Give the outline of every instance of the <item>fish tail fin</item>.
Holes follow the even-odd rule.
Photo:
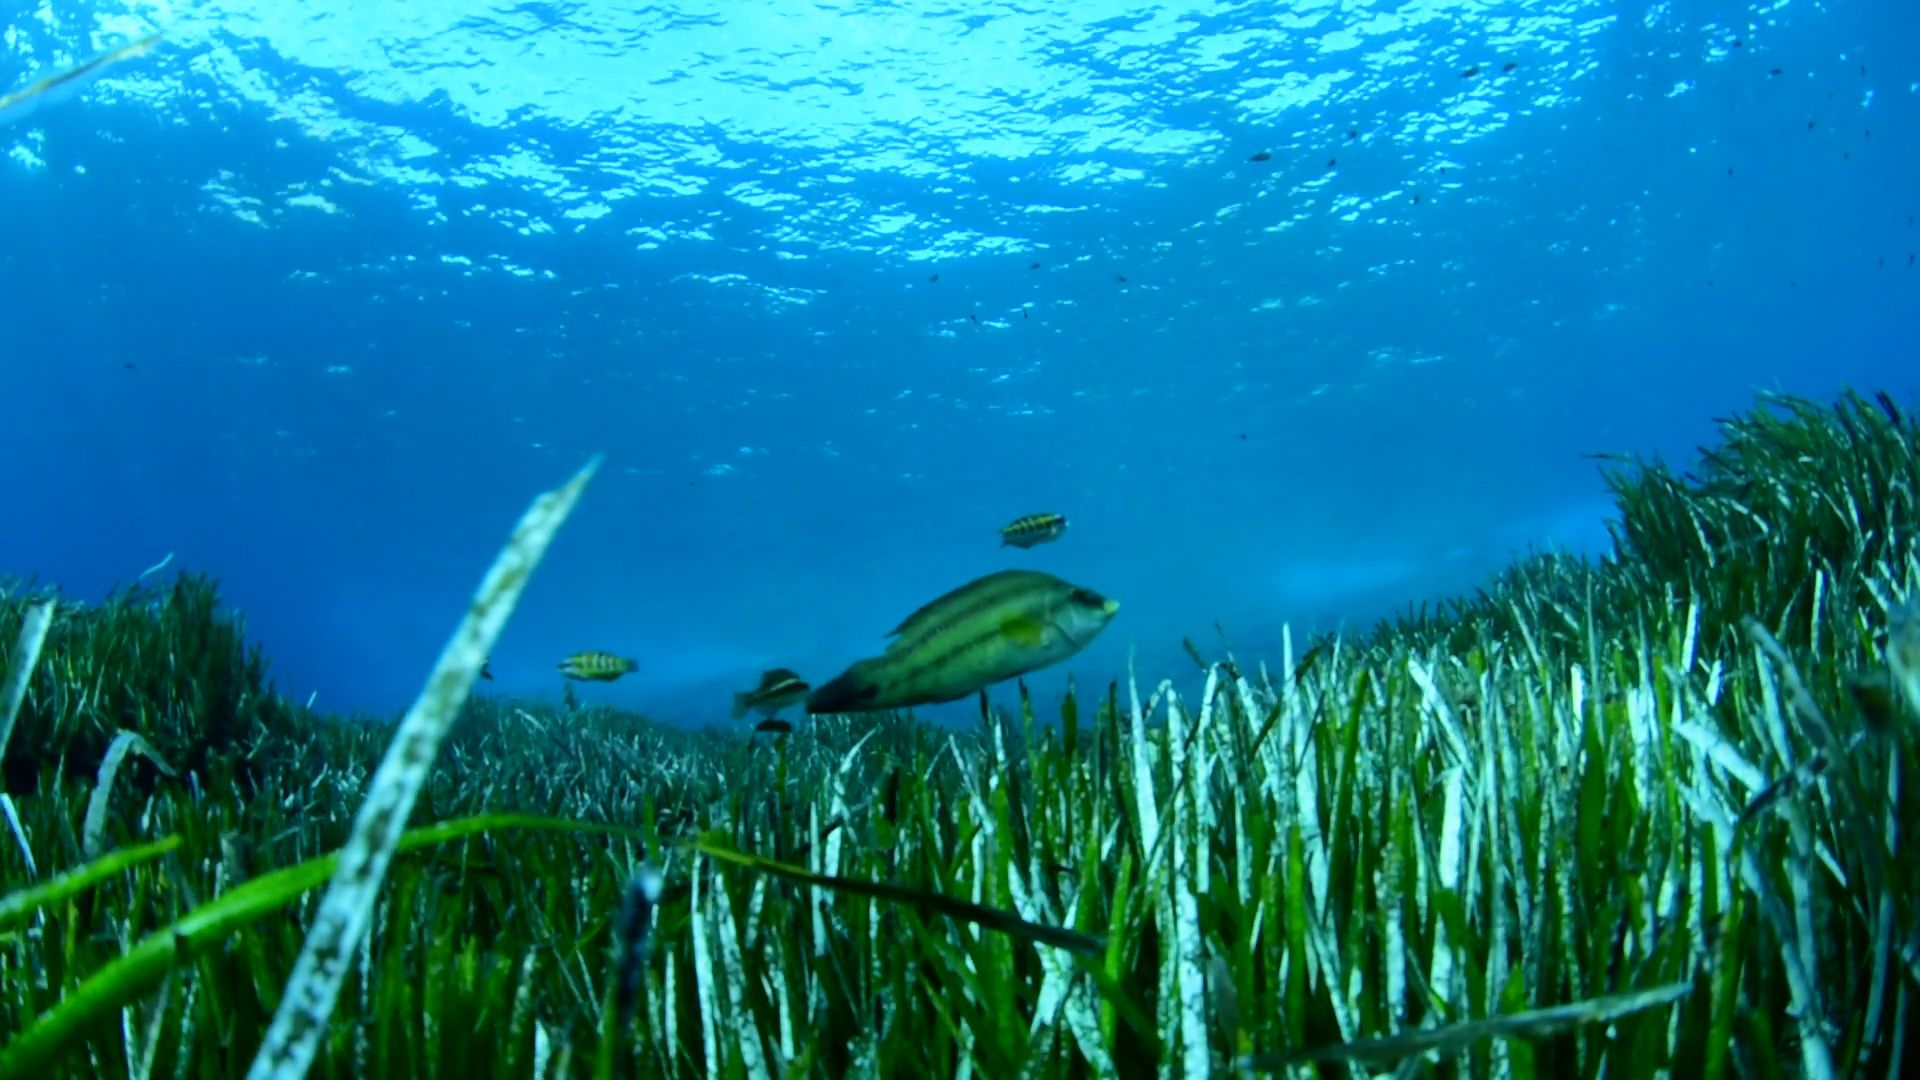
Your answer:
[[[810,715],[860,711],[878,696],[880,688],[869,675],[871,668],[865,661],[855,664],[838,676],[813,691],[806,700],[806,712]]]
[[[744,718],[748,711],[748,702],[749,694],[745,692],[734,692],[731,713],[731,718],[736,721]]]

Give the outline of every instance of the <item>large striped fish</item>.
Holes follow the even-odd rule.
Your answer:
[[[882,655],[860,660],[813,692],[806,701],[808,714],[861,712],[902,708],[959,700],[995,683],[1064,661],[1084,648],[1110,622],[1119,607],[1118,602],[1049,574],[1028,570],[1008,570],[981,577],[946,594],[917,610],[892,631],[896,638]]]

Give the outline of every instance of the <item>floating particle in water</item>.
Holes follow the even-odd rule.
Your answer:
[[[1251,155],[1248,160],[1252,162],[1264,162],[1271,159],[1271,154],[1266,151],[1260,151]]]
[[[1478,75],[1480,71],[1479,66],[1473,66],[1463,71],[1460,77],[1464,79],[1468,78],[1472,78]]]
[[[94,80],[111,67],[149,52],[156,46],[161,36],[158,32],[104,53],[76,66],[38,81],[17,91],[0,95],[0,124],[25,117],[43,106],[64,100],[80,87]]]

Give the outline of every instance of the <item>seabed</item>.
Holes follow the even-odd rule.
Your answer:
[[[979,728],[956,732],[894,714],[823,717],[780,739],[666,729],[630,713],[470,695],[483,658],[598,464],[533,502],[411,709],[401,719],[323,717],[282,698],[211,578],[187,574],[83,606],[26,583],[0,594],[0,813],[0,1077],[1092,1076],[1805,1077],[1903,1075],[1920,967],[1920,805],[1909,792],[1920,746],[1920,427],[1889,399],[1848,394],[1832,405],[1772,397],[1728,421],[1691,476],[1652,462],[1609,466],[1615,551],[1598,561],[1546,554],[1512,565],[1470,598],[1272,658],[1195,654],[1195,669],[1121,674],[1099,692],[1042,703],[1016,682],[983,694]]]

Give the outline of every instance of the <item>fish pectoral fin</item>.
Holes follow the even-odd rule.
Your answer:
[[[1037,620],[1029,617],[1014,617],[1002,621],[1000,628],[1001,634],[1024,646],[1037,647],[1044,641],[1045,626]]]

